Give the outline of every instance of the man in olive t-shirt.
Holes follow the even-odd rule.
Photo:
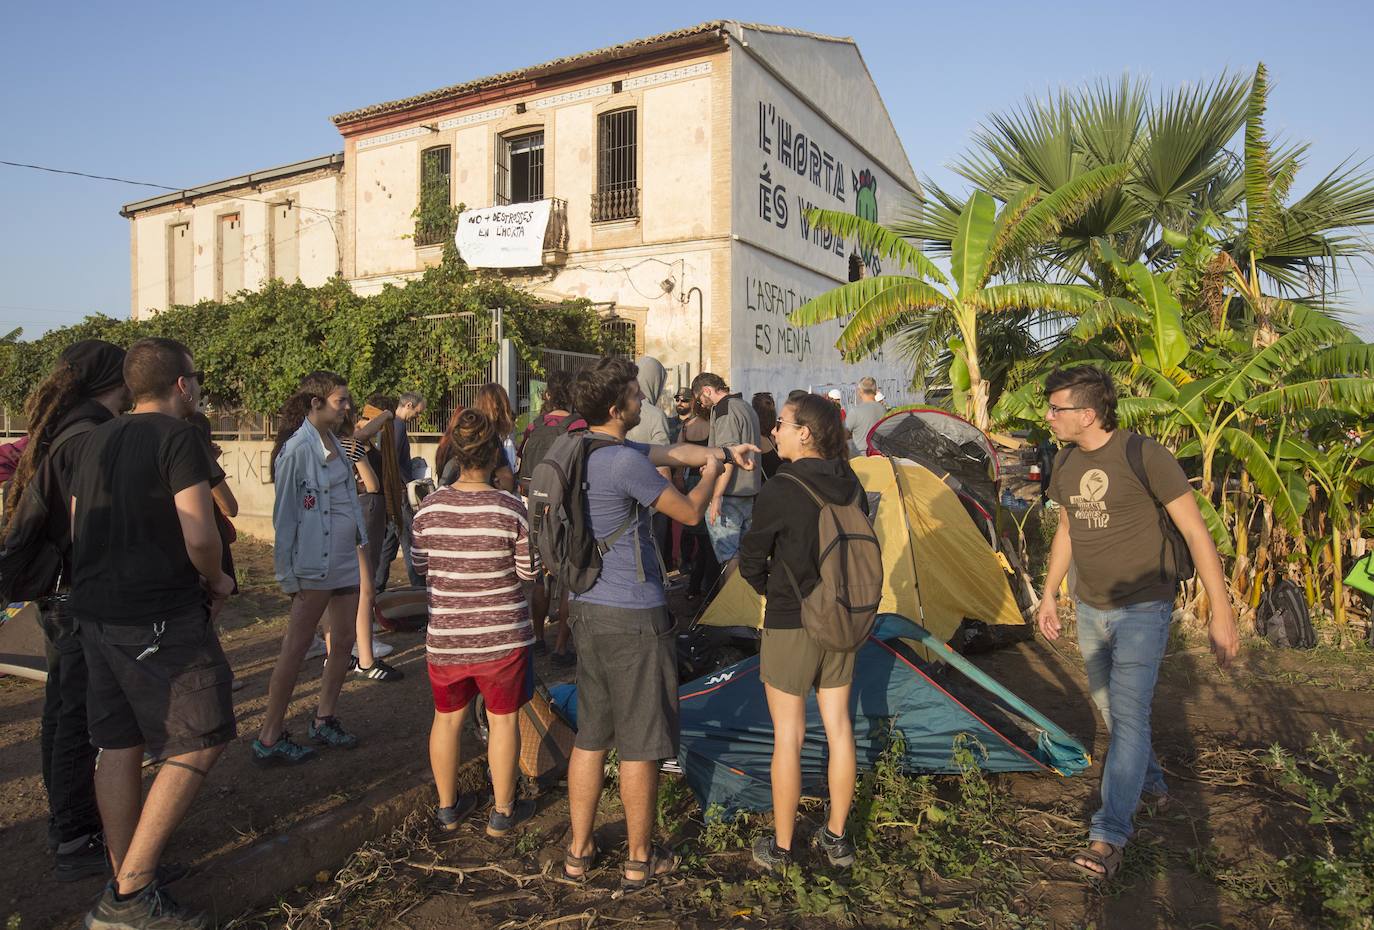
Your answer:
[[[1185,540],[1211,604],[1210,637],[1217,662],[1224,667],[1237,654],[1238,637],[1220,560],[1183,470],[1169,452],[1153,440],[1141,437],[1141,462],[1149,487],[1138,477],[1127,456],[1133,434],[1117,430],[1117,394],[1109,374],[1093,366],[1054,371],[1046,380],[1047,422],[1059,442],[1073,445],[1058,455],[1048,493],[1062,511],[1052,546],[1038,623],[1047,640],[1057,639],[1061,630],[1055,595],[1072,562],[1077,570],[1074,588],[1079,645],[1085,661],[1090,691],[1111,736],[1101,783],[1102,805],[1092,820],[1089,846],[1072,857],[1073,864],[1095,878],[1108,880],[1119,869],[1142,793],[1167,798],[1167,787],[1151,745],[1150,714],[1153,692],[1167,641],[1177,582],[1167,558],[1158,509],[1161,505]]]

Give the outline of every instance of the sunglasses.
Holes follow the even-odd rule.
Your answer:
[[[186,373],[181,377],[190,378],[195,378],[198,382],[203,383],[204,379],[204,372],[201,370],[195,370]]]

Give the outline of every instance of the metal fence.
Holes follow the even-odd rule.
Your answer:
[[[449,341],[467,351],[478,350],[500,342],[503,334],[503,323],[501,309],[492,310],[489,323],[485,323],[473,313],[448,314],[425,317],[422,322],[430,324],[442,338],[436,341],[437,348],[425,359],[427,363],[437,368],[454,365],[454,359],[447,356],[442,347]],[[483,385],[498,380],[498,358],[494,358],[486,367],[471,373],[466,381],[442,397],[431,399],[425,416],[426,428],[415,432],[443,431],[455,411],[471,405]]]

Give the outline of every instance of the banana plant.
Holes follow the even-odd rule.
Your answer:
[[[1046,194],[1036,185],[1026,185],[1011,193],[1001,208],[991,194],[977,189],[959,209],[926,202],[920,216],[889,226],[839,211],[809,210],[810,223],[856,243],[862,252],[876,254],[905,273],[881,275],[842,285],[807,302],[791,314],[793,324],[809,326],[840,318],[846,321],[837,346],[846,357],[854,360],[916,324],[926,314],[945,314],[952,321],[953,337],[947,344],[957,361],[960,378],[966,371],[968,388],[960,411],[982,429],[989,428],[989,388],[979,354],[979,315],[1017,311],[1042,310],[1077,316],[1088,311],[1102,299],[1096,291],[1082,285],[997,280],[1018,258],[1034,250],[1121,180],[1127,170],[1125,165],[1107,165]],[[948,249],[951,270],[947,277],[912,240],[939,251]]]
[[[1310,558],[1314,573],[1320,555],[1325,551],[1330,560],[1332,572],[1332,602],[1333,620],[1343,628],[1347,619],[1344,602],[1344,555],[1345,541],[1360,534],[1364,513],[1358,509],[1358,502],[1368,502],[1374,487],[1374,433],[1353,431],[1339,436],[1321,447],[1301,437],[1292,437],[1283,443],[1282,453],[1301,467],[1323,494],[1330,546],[1314,546]]]

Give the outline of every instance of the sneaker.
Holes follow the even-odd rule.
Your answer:
[[[304,658],[308,660],[327,656],[327,648],[325,643],[320,636],[316,634],[311,645],[306,652]]]
[[[513,805],[510,813],[503,813],[493,806],[488,821],[486,832],[488,836],[499,837],[506,835],[518,826],[532,818],[537,810],[533,799],[518,799]]]
[[[88,834],[81,842],[73,841],[72,848],[63,851],[64,844],[59,845],[55,852],[54,880],[61,882],[71,882],[98,875],[109,875],[109,863],[103,833]]]
[[[314,749],[298,743],[291,739],[288,731],[283,731],[275,743],[269,746],[265,745],[258,739],[254,739],[252,746],[252,757],[254,762],[263,765],[294,765],[313,760],[318,754]]]
[[[384,642],[379,641],[374,638],[372,648],[374,659],[379,659],[391,654],[395,647]],[[356,659],[358,656],[358,650],[355,642],[352,652],[352,656]]]
[[[775,837],[770,834],[757,838],[752,847],[752,858],[754,863],[769,871],[781,871],[792,863],[790,850],[784,850],[777,845]]]
[[[823,826],[821,830],[816,833],[813,840],[813,846],[826,854],[828,860],[832,866],[843,867],[852,866],[855,860],[855,851],[852,843],[847,835],[834,835],[828,828]]]
[[[403,672],[376,658],[372,666],[363,668],[355,657],[352,664],[353,673],[361,678],[382,681],[398,681],[404,678]]]
[[[350,749],[358,746],[358,738],[344,729],[336,717],[331,716],[319,722],[312,718],[308,732],[310,738],[318,744],[334,748]]]
[[[155,881],[133,897],[124,901],[116,900],[113,882],[108,884],[95,906],[85,918],[85,927],[89,930],[180,930],[206,930],[210,925],[205,915],[194,913],[182,907]]]
[[[454,805],[450,807],[436,807],[434,814],[434,827],[443,832],[452,832],[457,830],[460,823],[475,811],[479,804],[479,798],[474,794],[460,794]]]

